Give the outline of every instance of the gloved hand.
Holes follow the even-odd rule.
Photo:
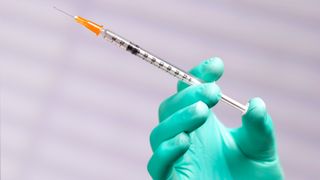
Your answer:
[[[250,99],[248,111],[242,117],[242,127],[231,129],[226,127],[221,123],[210,109],[220,100],[220,88],[213,82],[220,78],[224,70],[223,62],[218,58],[212,58],[204,61],[189,72],[206,83],[190,87],[182,82],[178,82],[178,92],[161,103],[159,110],[159,118],[160,124],[154,128],[150,136],[151,147],[154,153],[151,158],[148,164],[148,170],[153,179],[195,179],[199,180],[214,179],[283,179],[283,175],[279,160],[277,153],[272,121],[266,110],[264,102],[259,98]]]

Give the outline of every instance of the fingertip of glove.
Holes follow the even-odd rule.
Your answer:
[[[218,86],[213,82],[214,83],[209,83],[203,84],[203,88],[202,91],[204,92],[202,92],[205,96],[208,101],[209,102],[204,102],[210,107],[211,107],[215,105],[221,98],[221,91],[219,87],[220,86]]]
[[[173,139],[175,139],[174,141],[175,145],[178,145],[181,150],[185,150],[188,149],[191,143],[190,144],[190,139],[189,135],[183,132],[179,134]]]
[[[188,120],[184,122],[188,124],[189,124],[187,130],[186,128],[186,132],[190,132],[199,127],[206,122],[207,118],[208,118],[209,114],[210,111],[208,105],[201,101],[196,102],[198,103],[193,104],[192,108],[189,109],[188,118]]]
[[[193,108],[194,113],[198,114],[196,115],[203,117],[201,116],[207,117],[208,113],[209,113],[209,109],[207,105],[203,102],[202,101],[198,101],[197,104],[196,102]]]
[[[211,57],[211,58],[204,60],[203,63],[205,65],[209,65],[213,64],[217,65],[222,66],[224,65],[222,59],[219,57]]]
[[[248,110],[243,116],[244,124],[251,126],[262,127],[266,125],[267,125],[267,115],[266,106],[264,102],[261,98],[254,98],[249,101],[249,105]]]
[[[209,59],[208,59],[203,62],[202,71],[204,73],[203,77],[202,77],[204,81],[209,82],[218,80],[223,74],[224,72],[224,64],[222,60],[218,57],[213,57]]]
[[[250,100],[249,99],[249,104],[247,112],[244,115],[244,117],[246,117],[250,116],[252,118],[260,118],[265,116],[266,112],[266,107],[265,103],[261,98],[257,97],[255,98],[254,98]]]

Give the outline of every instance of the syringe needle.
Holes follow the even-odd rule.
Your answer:
[[[55,6],[53,6],[54,9],[61,12],[62,13],[72,18],[73,19],[76,17],[60,9]]]
[[[54,6],[53,7],[54,9],[66,15],[67,16],[71,17],[73,19],[77,22],[81,24],[88,29],[93,32],[97,35],[99,35],[103,29],[103,26],[95,23],[82,17],[78,16],[74,16]]]

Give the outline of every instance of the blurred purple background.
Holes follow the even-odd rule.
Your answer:
[[[0,38],[1,95],[1,180],[18,180],[123,179],[150,179],[146,169],[147,162],[152,153],[149,144],[149,133],[157,123],[157,108],[161,101],[175,92],[176,80],[133,56],[95,36],[52,8],[56,6],[71,13],[91,19],[108,27],[161,57],[185,69],[190,69],[204,59],[214,56],[220,56],[225,62],[225,73],[219,83],[224,93],[244,103],[250,98],[257,96],[264,98],[275,124],[281,161],[288,179],[316,179],[319,173],[320,163],[319,159],[320,141],[319,121],[320,89],[319,81],[320,71],[320,10],[320,1],[309,0],[303,1],[284,0],[280,1],[228,0],[206,1],[149,1],[145,0],[131,1],[124,0],[62,1],[41,0],[16,1],[1,1],[0,10],[1,29]],[[241,123],[239,112],[219,103],[213,110],[228,127],[238,127]]]

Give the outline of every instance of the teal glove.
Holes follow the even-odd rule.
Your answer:
[[[223,62],[218,58],[213,58],[205,61],[190,71],[190,73],[207,83],[190,87],[182,82],[178,82],[178,92],[160,104],[159,113],[159,118],[160,124],[154,128],[150,136],[151,147],[154,153],[148,164],[148,170],[153,179],[202,179],[200,180],[212,179],[283,179],[283,175],[276,149],[276,145],[273,128],[272,121],[266,110],[264,102],[259,98],[255,98],[249,101],[249,106],[248,110],[242,117],[242,127],[233,129],[227,128],[221,123],[210,109],[220,100],[220,88],[213,82],[220,78],[224,70]]]

